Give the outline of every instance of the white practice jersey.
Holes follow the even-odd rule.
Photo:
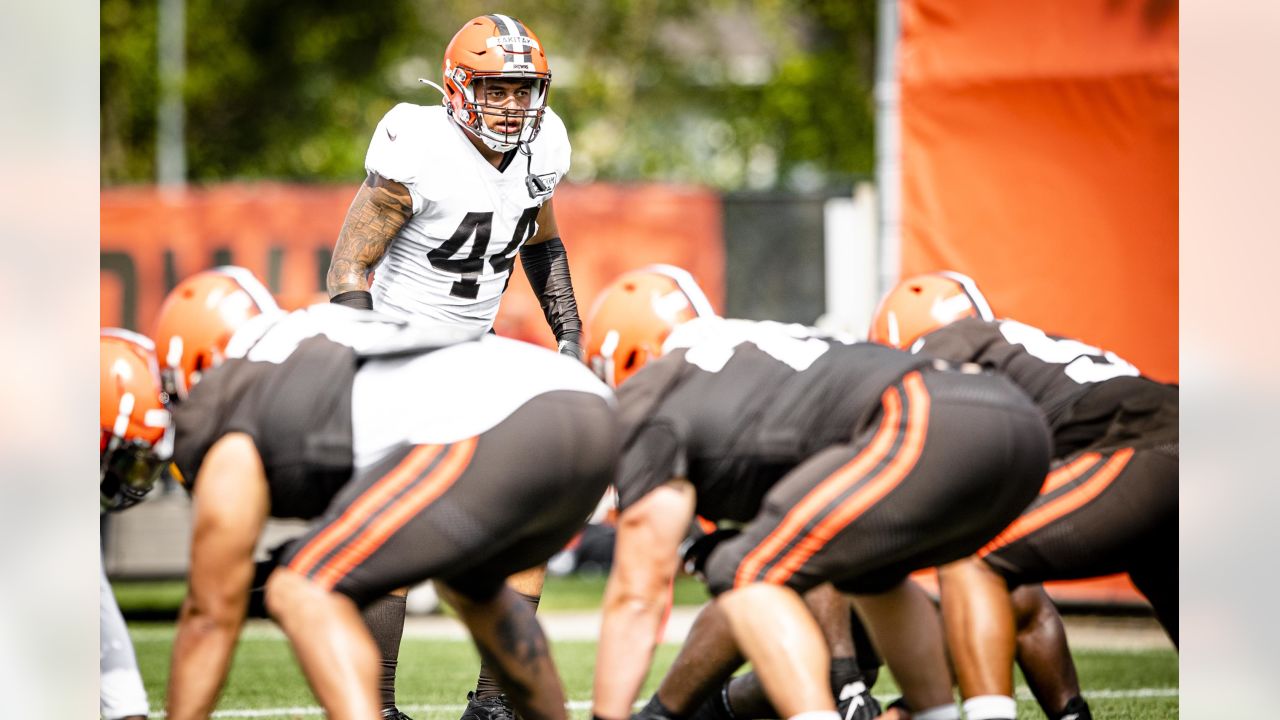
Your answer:
[[[417,317],[486,331],[491,327],[519,249],[537,231],[536,215],[569,169],[571,148],[562,120],[549,108],[545,111],[539,133],[529,147],[529,157],[516,151],[500,172],[480,154],[442,106],[430,107],[401,103],[387,113],[376,128],[366,156],[366,170],[404,185],[412,195],[413,215],[393,241],[374,274],[371,292],[375,309],[403,317]],[[546,190],[534,196],[526,179],[532,175]]]
[[[356,468],[364,467],[404,444],[448,443],[483,433],[501,422],[534,397],[553,391],[575,391],[598,395],[612,404],[614,393],[581,362],[539,346],[457,326],[400,318],[323,302],[291,313],[270,313],[253,318],[236,332],[226,347],[226,357],[279,365],[289,359],[305,339],[320,336],[353,350],[362,360],[352,385],[352,439]]]

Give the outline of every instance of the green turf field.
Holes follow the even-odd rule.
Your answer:
[[[1177,655],[1171,650],[1133,652],[1078,651],[1076,658],[1083,687],[1098,719],[1164,720],[1178,717]],[[243,636],[216,717],[301,718],[322,716],[282,636],[275,628],[256,623]],[[429,640],[406,637],[402,647],[399,692],[401,707],[418,720],[455,720],[462,710],[466,691],[473,686],[478,659],[473,647],[466,642]],[[167,623],[130,623],[141,668],[153,706],[158,708],[164,695],[174,625]],[[553,652],[577,720],[587,719],[596,644],[589,642],[553,642]],[[679,649],[673,644],[660,648],[644,698]],[[1023,687],[1020,709],[1023,718],[1043,718]],[[874,687],[877,696],[896,696],[891,678],[885,678]]]

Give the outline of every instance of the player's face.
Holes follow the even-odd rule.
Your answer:
[[[486,112],[482,115],[484,123],[490,130],[504,134],[516,134],[523,128],[523,111],[528,110],[532,103],[534,94],[534,81],[493,78],[482,78],[477,81],[477,87],[480,103],[486,107]]]

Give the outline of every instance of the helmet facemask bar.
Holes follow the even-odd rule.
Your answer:
[[[520,73],[498,73],[468,72],[459,67],[454,69],[452,78],[446,77],[461,95],[451,106],[454,116],[461,126],[482,140],[487,146],[496,151],[507,152],[523,144],[531,143],[537,137],[545,110],[551,73],[524,72]],[[514,100],[507,96],[500,105],[489,102],[488,91],[496,82],[519,83],[519,87],[511,91],[515,96]],[[485,119],[498,119],[497,129],[489,127]],[[503,128],[504,123],[514,127]]]
[[[140,502],[151,490],[162,475],[166,463],[161,457],[161,453],[147,443],[139,441],[129,441],[115,435],[110,435],[100,456],[100,507],[102,511],[119,511]]]

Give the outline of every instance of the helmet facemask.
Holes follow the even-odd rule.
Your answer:
[[[450,90],[450,112],[457,123],[496,152],[507,152],[523,144],[531,143],[537,136],[546,107],[547,92],[550,82],[550,73],[474,73],[456,65],[452,70],[446,73],[446,85]],[[490,127],[486,120],[496,120],[497,128]]]

